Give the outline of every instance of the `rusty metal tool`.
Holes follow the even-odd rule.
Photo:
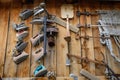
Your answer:
[[[48,41],[48,45],[51,47],[55,46],[55,42],[54,38],[57,34],[58,32],[58,28],[56,28],[53,26],[49,27],[47,27],[47,33]]]
[[[17,64],[21,63],[22,62],[27,59],[28,55],[27,53],[23,51],[21,52],[19,52],[15,49],[13,49],[13,53],[12,57],[14,62]]]

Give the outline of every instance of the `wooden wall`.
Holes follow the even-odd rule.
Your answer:
[[[15,45],[17,40],[16,37],[16,32],[13,30],[12,25],[13,21],[14,22],[18,24],[22,21],[18,18],[19,13],[24,9],[29,8],[33,9],[32,8],[39,5],[40,2],[43,2],[40,0],[34,0],[34,4],[23,4],[20,2],[14,1],[10,3],[0,5],[0,76],[4,78],[20,77],[22,78],[29,77],[33,77],[33,72],[34,70],[39,64],[35,62],[31,52],[33,52],[38,48],[42,47],[43,43],[42,43],[37,47],[36,48],[31,45],[30,38],[39,32],[39,30],[41,27],[41,25],[31,25],[30,22],[32,19],[32,17],[25,21],[26,25],[29,26],[29,36],[25,38],[25,42],[30,42],[25,50],[29,55],[29,57],[25,61],[18,65],[15,64],[12,59],[12,49],[13,49]],[[80,74],[80,70],[84,68],[93,74],[97,76],[102,80],[106,80],[104,75],[105,67],[103,66],[95,65],[95,64],[91,62],[87,64],[81,64],[79,60],[75,58],[71,58],[72,62],[70,67],[65,66],[66,62],[66,54],[68,53],[67,42],[63,39],[66,35],[66,29],[60,25],[54,24],[58,29],[59,27],[59,32],[56,38],[55,39],[55,44],[56,44],[54,48],[52,48],[53,52],[52,58],[50,58],[50,50],[52,50],[48,47],[48,54],[41,60],[40,64],[42,64],[49,70],[55,71],[56,72],[57,80],[74,80],[68,76],[71,73],[73,73],[79,77],[79,80],[87,80],[81,75]],[[78,40],[75,39],[75,35],[72,31],[71,33],[71,37],[70,54],[71,54],[83,57],[88,57],[88,58],[93,60],[97,59],[102,60],[103,58],[101,54],[100,55],[101,51],[106,57],[107,61],[110,66],[115,72],[116,73],[120,74],[120,63],[118,63],[111,57],[108,49],[100,43],[99,38],[91,38],[88,40],[82,38]],[[120,2],[99,2],[94,0],[90,1],[86,0],[80,0],[78,4],[73,4],[74,6],[74,18],[70,20],[70,23],[74,24],[75,27],[78,23],[79,18],[80,20],[80,24],[83,25],[87,22],[88,23],[96,24],[96,22],[99,18],[99,16],[92,16],[86,17],[86,21],[83,14],[80,18],[76,17],[76,12],[77,10],[84,11],[84,9],[85,9],[90,12],[94,12],[96,10],[101,10],[105,9],[108,10],[112,10],[114,9],[119,10],[120,8]],[[57,16],[61,17],[60,11],[60,7],[64,2],[64,0],[48,0],[47,4],[47,8],[50,13]],[[80,28],[79,34],[82,36],[85,36],[85,34],[91,36],[95,37],[99,37],[99,32],[97,27],[93,27],[91,28]],[[119,53],[119,51],[114,42],[114,40],[112,40],[114,48],[114,52]],[[47,80],[47,78],[42,78],[43,80]]]

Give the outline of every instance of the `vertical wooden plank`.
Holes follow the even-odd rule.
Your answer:
[[[93,32],[92,30],[93,33],[93,37],[97,37],[95,38],[93,38],[94,44],[94,49],[95,59],[100,60],[100,61],[103,60],[103,55],[102,57],[101,51],[105,56],[105,46],[102,46],[100,42],[100,38],[96,38],[100,36],[99,33],[98,26],[94,26],[96,27],[92,27]],[[104,75],[105,67],[104,66],[96,65],[95,66],[95,72],[96,76],[100,76]],[[92,3],[97,5],[91,5],[92,7],[91,8],[92,12],[96,12],[95,11],[100,9],[100,4],[101,3],[97,2]],[[92,21],[91,23],[94,25],[97,25],[97,21],[99,20],[99,15],[97,16],[92,16],[91,22]]]
[[[9,30],[8,39],[7,50],[6,55],[6,59],[4,69],[4,77],[16,77],[17,65],[13,62],[12,57],[12,49],[15,47],[16,43],[16,39],[17,41],[16,36],[16,32],[13,30],[12,25],[15,21],[15,23],[19,23],[18,20],[18,15],[21,9],[21,4],[17,4],[14,2],[12,2],[12,7],[10,13],[10,22],[9,26],[10,26]]]
[[[57,25],[59,29],[59,32],[57,40],[57,56],[56,54],[57,58],[57,76],[59,77],[63,76],[61,77],[68,76],[68,70],[66,66],[66,55],[68,50],[67,49],[67,45],[66,47],[67,43],[64,39],[65,35],[66,37],[66,32],[65,28],[61,27],[63,26]],[[60,12],[60,8],[63,2],[58,0],[56,1],[57,3],[56,8],[56,12],[57,14],[55,15],[60,17],[61,16]]]
[[[32,17],[24,21],[26,26],[28,26],[29,27],[28,32],[29,32],[28,36],[23,40],[26,42],[28,42],[28,44],[25,50],[25,52],[29,54],[29,57],[23,62],[18,65],[17,73],[17,77],[29,77],[30,75],[30,66],[31,52],[31,45],[30,41],[29,41],[32,36],[32,24],[31,26],[30,22],[32,19]],[[23,4],[23,9],[20,11],[27,9],[32,9],[33,8],[33,4]]]
[[[31,68],[31,69],[30,73],[31,71],[30,76],[33,76],[34,71],[36,67],[40,64],[43,64],[43,59],[40,60],[40,63],[35,62],[34,57],[33,55],[32,57],[33,52],[34,52],[41,47],[43,47],[41,42],[39,45],[39,46],[36,47],[32,46],[32,50],[31,57],[32,55],[31,60],[31,66],[30,64]],[[42,25],[33,25],[32,34],[32,36],[34,36],[39,33],[42,27]],[[38,5],[43,1],[41,0],[37,1],[39,0],[34,0],[34,7],[40,6]],[[36,17],[40,17],[38,14]],[[31,45],[32,45],[32,44],[31,43]]]
[[[95,58],[94,53],[94,47],[93,42],[94,44],[93,39],[94,38],[89,38],[89,40],[87,42],[87,49],[88,47],[87,57],[92,60],[96,60],[93,58]],[[89,68],[90,66],[89,70],[91,73],[95,75],[95,64],[91,62],[90,63]],[[86,31],[86,35],[91,36],[93,36],[92,32],[92,28],[87,28]],[[91,12],[90,9],[91,9],[91,5],[89,4],[90,2],[88,0],[88,4],[85,5],[87,5],[86,10],[86,11]],[[86,17],[87,23],[87,24],[91,24],[91,15],[90,15]],[[93,1],[92,0],[92,2],[93,2]]]
[[[8,33],[9,23],[9,15],[10,17],[9,12],[10,12],[10,8],[9,8],[5,6],[0,6],[0,16],[1,14],[0,20],[0,24],[1,22],[0,27],[0,35],[1,33],[0,40],[0,46],[1,44],[0,49],[0,77],[4,77],[3,74],[4,69],[4,65],[6,53],[6,48],[7,44],[6,46],[7,42]],[[4,13],[4,14],[3,15],[3,13]]]
[[[86,57],[90,59],[94,60],[94,51],[93,46],[94,48],[93,44],[93,40],[94,39],[90,38],[88,40],[84,38],[81,38],[82,53],[82,57]],[[81,28],[81,36],[85,36],[83,37],[88,36],[92,36],[92,28],[87,28],[86,24],[89,24],[91,21],[91,16],[81,15],[81,24],[84,25],[84,28]],[[91,63],[85,64],[83,64],[83,68],[89,71],[93,74],[95,74],[95,64],[90,62]],[[87,1],[86,2],[84,1],[83,0],[81,7],[82,7],[81,11],[84,12],[86,8],[86,12],[87,10],[89,13],[90,9],[90,5],[88,4],[91,2]]]
[[[71,32],[71,50],[70,48],[71,52],[70,54],[74,55],[81,56],[81,50],[80,39],[78,40],[77,41],[75,37],[76,35],[76,34]],[[79,64],[79,60],[75,58],[72,57],[72,60],[70,68],[70,72],[74,74],[79,77],[80,73],[80,69],[82,68],[81,64]],[[75,25],[76,28],[78,26],[76,26],[78,23],[78,17],[76,15],[76,11],[79,10],[79,3],[75,5],[74,3],[74,17],[71,21],[71,23]]]

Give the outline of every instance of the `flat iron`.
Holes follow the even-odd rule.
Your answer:
[[[16,36],[18,39],[18,40],[22,40],[23,39],[27,36],[28,36],[28,31],[21,31],[17,33]]]
[[[22,52],[26,47],[28,43],[29,42],[18,41],[15,47],[18,52]]]
[[[37,77],[41,77],[47,74],[47,70],[43,65],[39,65],[35,70],[34,72],[34,76]]]
[[[30,39],[30,40],[32,44],[34,47],[40,45],[38,44],[44,40],[43,36],[44,38],[43,34],[38,34],[34,36]]]
[[[37,61],[41,59],[44,55],[44,52],[43,54],[44,50],[41,46],[41,48],[36,50],[32,55],[34,56],[35,61]]]
[[[28,55],[27,53],[23,51],[24,52],[18,52],[14,50],[13,51],[13,61],[17,64],[18,64],[22,62],[27,59]]]

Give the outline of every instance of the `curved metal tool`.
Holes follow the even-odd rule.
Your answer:
[[[100,42],[103,44],[107,44],[106,45],[109,50],[112,57],[118,62],[120,62],[120,60],[115,54],[113,51],[112,44],[111,40],[108,38],[104,39],[100,38]],[[103,26],[98,26],[100,33],[101,38],[102,36],[109,37],[110,37],[110,35],[106,28]],[[100,20],[99,19],[99,24],[104,25],[104,23]]]

